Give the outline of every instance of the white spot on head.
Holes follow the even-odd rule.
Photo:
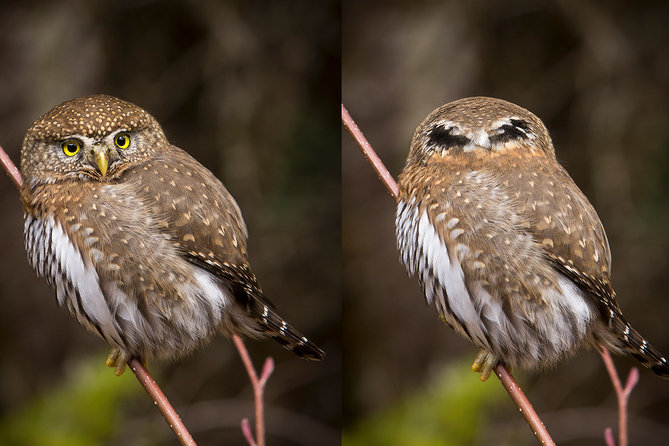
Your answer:
[[[490,141],[489,136],[487,132],[483,130],[478,130],[478,131],[474,133],[471,137],[472,142],[482,147],[489,148],[490,146]]]
[[[481,148],[490,149],[491,145],[489,135],[485,130],[480,129],[474,132],[470,133],[466,135],[470,140],[471,142],[464,146],[463,149],[464,152],[469,152],[474,150],[477,148]]]

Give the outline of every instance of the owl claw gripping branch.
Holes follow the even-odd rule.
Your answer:
[[[506,366],[538,367],[550,365],[573,354],[580,346],[602,347],[619,354],[630,354],[662,378],[669,378],[668,361],[627,323],[617,303],[610,279],[611,257],[607,238],[596,211],[556,159],[551,139],[542,121],[530,112],[514,104],[494,98],[474,97],[452,102],[436,109],[419,125],[414,134],[407,163],[399,179],[399,199],[396,217],[396,234],[402,262],[410,274],[417,276],[429,303],[435,306],[445,322],[482,349],[472,367],[485,381],[499,360]]]
[[[57,106],[32,124],[26,134],[21,152],[22,192],[25,215],[24,238],[29,261],[33,268],[55,288],[58,304],[66,306],[81,324],[107,341],[113,348],[106,363],[121,374],[129,357],[145,360],[152,357],[169,358],[185,355],[200,346],[218,332],[256,337],[269,336],[305,359],[321,360],[325,353],[283,320],[262,292],[249,266],[246,249],[247,231],[237,204],[217,178],[184,151],[170,144],[157,121],[144,110],[128,102],[110,96],[98,95],[74,99]]]

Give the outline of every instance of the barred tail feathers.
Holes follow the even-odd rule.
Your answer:
[[[269,336],[290,351],[307,360],[322,360],[325,356],[325,352],[290,325],[277,314],[269,300],[262,293],[255,277],[247,264],[233,265],[227,265],[225,269],[218,269],[207,263],[198,262],[205,268],[224,280],[231,293],[236,299],[236,306],[242,313],[233,317],[231,323],[234,327],[229,332],[256,337]]]
[[[323,360],[325,357],[325,352],[308,339],[284,320],[267,304],[257,299],[253,299],[253,310],[264,332],[264,334],[272,338],[284,347],[304,359],[311,360]]]
[[[645,367],[650,369],[661,378],[665,379],[669,379],[669,363],[665,356],[657,350],[627,322],[619,311],[612,310],[610,315],[609,326],[622,342],[622,350],[635,358]]]

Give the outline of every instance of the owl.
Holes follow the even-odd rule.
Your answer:
[[[580,346],[603,347],[618,354],[630,354],[661,377],[669,378],[668,361],[627,323],[617,302],[610,278],[611,254],[604,229],[594,208],[556,159],[552,141],[543,122],[526,109],[502,100],[485,97],[473,97],[455,101],[439,107],[427,116],[414,133],[406,165],[399,178],[399,196],[396,217],[396,234],[401,260],[410,275],[417,276],[428,303],[434,306],[444,322],[481,349],[472,367],[485,381],[498,361],[509,367],[537,368],[551,365],[573,354]]]
[[[217,178],[183,150],[170,144],[156,119],[140,107],[112,96],[96,95],[77,98],[55,107],[33,123],[26,133],[21,150],[21,170],[24,180],[21,192],[24,206],[24,237],[29,263],[54,288],[58,304],[66,307],[84,327],[103,338],[112,348],[106,363],[120,375],[131,356],[143,359],[180,357],[196,349],[220,332],[228,336],[271,337],[304,359],[321,360],[325,353],[283,320],[263,293],[250,267],[247,255],[247,230],[236,202]]]

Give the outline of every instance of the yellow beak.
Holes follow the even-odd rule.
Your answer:
[[[94,157],[95,162],[102,176],[106,175],[108,168],[109,160],[107,155],[106,150],[102,149],[103,150],[96,150]]]

